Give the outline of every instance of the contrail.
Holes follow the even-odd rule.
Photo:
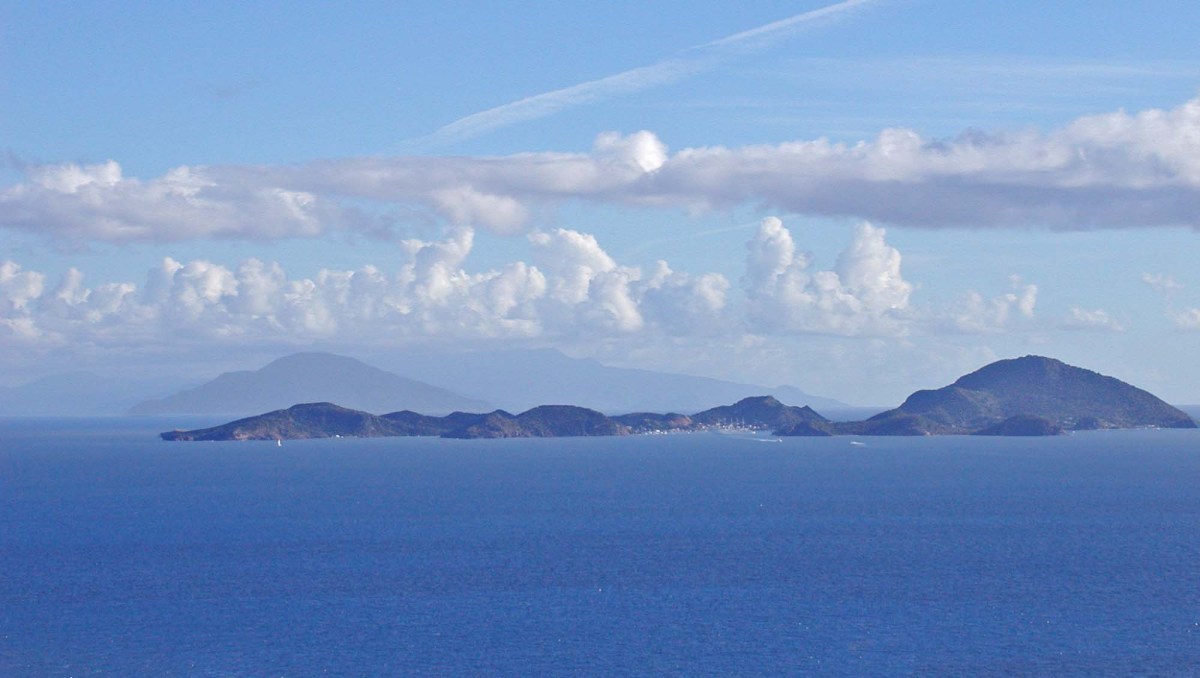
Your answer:
[[[800,14],[686,49],[676,56],[599,79],[528,97],[463,117],[440,128],[427,136],[412,140],[405,145],[434,146],[469,139],[502,127],[551,115],[567,108],[645,90],[654,86],[674,82],[711,68],[737,54],[764,49],[774,44],[802,26],[836,17],[859,7],[880,0],[845,0],[838,3]]]

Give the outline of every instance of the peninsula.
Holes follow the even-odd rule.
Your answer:
[[[899,407],[857,422],[833,422],[808,407],[787,406],[771,396],[758,396],[693,414],[640,412],[611,417],[592,409],[566,405],[543,405],[515,415],[500,409],[487,413],[456,412],[439,418],[406,410],[380,416],[327,403],[301,404],[205,429],[163,432],[161,438],[174,441],[268,440],[344,437],[434,436],[449,438],[506,438],[622,435],[731,429],[772,432],[775,436],[892,435],[959,435],[1044,436],[1079,430],[1126,428],[1196,428],[1196,423],[1186,414],[1149,393],[1113,378],[1038,355],[994,362],[940,389],[916,391]]]

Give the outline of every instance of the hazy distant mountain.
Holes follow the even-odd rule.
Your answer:
[[[513,411],[521,411],[543,404],[572,404],[614,414],[644,411],[696,412],[749,397],[770,394],[786,402],[808,405],[821,412],[854,409],[850,405],[828,398],[811,395],[791,386],[767,387],[700,377],[606,366],[592,359],[574,359],[552,349],[433,354],[407,355],[403,363],[389,366],[396,372],[478,398]]]
[[[433,414],[462,410],[476,411],[490,409],[489,403],[464,397],[443,388],[378,369],[353,358],[325,353],[299,353],[279,359],[256,371],[242,371],[225,373],[202,385],[161,399],[142,402],[131,409],[130,414],[217,414],[250,415],[281,409],[298,403],[336,402],[345,407],[372,412],[388,412],[411,409]]]
[[[181,386],[181,380],[174,378],[154,378],[144,379],[97,374],[89,372],[74,372],[48,376],[14,387],[0,388],[0,416],[95,416],[124,414],[131,406],[146,399],[176,390]]]

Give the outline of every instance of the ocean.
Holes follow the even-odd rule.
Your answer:
[[[1159,430],[1092,432],[1053,438],[802,438],[771,442],[718,434],[533,440],[343,439],[273,443],[165,443],[155,437],[179,420],[0,420],[0,676],[616,675],[1193,675],[1200,670],[1200,432]]]

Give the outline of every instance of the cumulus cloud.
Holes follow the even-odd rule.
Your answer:
[[[551,311],[560,323],[581,323],[587,327],[631,332],[641,329],[644,321],[641,312],[633,298],[630,286],[640,278],[640,270],[618,266],[590,235],[559,229],[550,233],[535,233],[529,238],[534,247],[534,260],[546,268],[550,281],[550,300],[555,304]]]
[[[24,270],[13,261],[0,262],[0,344],[35,349],[84,345],[120,348],[201,342],[386,345],[412,340],[470,340],[598,342],[627,337],[706,341],[728,346],[800,335],[865,338],[884,342],[918,333],[996,333],[1033,325],[1038,288],[1013,276],[1008,291],[988,299],[972,290],[946,309],[913,304],[914,286],[903,277],[901,253],[887,242],[885,230],[863,222],[854,229],[849,243],[830,268],[819,267],[779,218],[765,218],[747,245],[744,274],[737,290],[722,274],[676,271],[664,260],[646,268],[618,263],[591,234],[565,229],[541,230],[528,234],[531,261],[517,261],[484,271],[470,270],[476,231],[456,226],[438,240],[402,240],[383,266],[365,265],[353,270],[322,269],[310,277],[291,278],[279,263],[250,258],[234,266],[201,259],[181,261],[167,256],[147,272],[144,281],[89,284],[82,272],[70,268],[52,283],[42,272]],[[1073,308],[1069,317],[1053,326],[1063,329],[1119,330],[1121,325],[1104,311]],[[1200,328],[1200,315],[1189,311],[1175,316],[1180,329]]]
[[[864,222],[855,229],[852,244],[839,256],[835,270],[811,270],[811,255],[798,251],[791,234],[777,217],[765,218],[755,236],[748,244],[745,283],[747,299],[747,320],[752,329],[769,333],[813,332],[843,335],[898,335],[904,333],[903,315],[908,308],[912,286],[901,276],[901,254],[885,242],[885,231]]]
[[[529,239],[533,247],[534,258],[553,278],[555,291],[552,297],[566,304],[579,304],[588,298],[592,281],[600,274],[612,272],[618,269],[616,262],[601,248],[593,235],[563,229],[557,229],[550,232],[532,233]]]
[[[668,334],[678,336],[703,336],[727,332],[733,321],[727,312],[727,296],[731,286],[728,280],[722,275],[710,273],[697,276],[672,270],[666,261],[658,260],[654,269],[645,281],[641,298],[642,307],[653,323]]]
[[[647,131],[641,131],[626,137],[614,132],[606,132],[598,136],[593,146],[595,155],[601,159],[636,168],[643,172],[652,172],[662,167],[668,160],[668,149],[655,135]]]
[[[987,299],[981,294],[973,290],[966,292],[961,299],[950,308],[943,325],[952,330],[969,334],[982,334],[1002,332],[1012,327],[1015,322],[1033,320],[1037,300],[1038,290],[1036,285],[1023,283],[1019,276],[1014,275],[1009,278],[1010,291]]]
[[[379,235],[398,217],[489,229],[506,234],[526,233],[537,208],[566,201],[722,210],[747,205],[801,214],[848,216],[913,227],[1080,229],[1200,225],[1200,98],[1171,109],[1085,116],[1051,132],[967,133],[949,140],[929,139],[907,129],[885,129],[872,139],[846,144],[820,139],[735,148],[717,146],[684,149],[672,154],[652,132],[601,135],[588,153],[525,153],[501,157],[383,157],[336,159],[285,166],[180,167],[149,181],[126,177],[116,162],[87,165],[64,164],[29,169],[24,181],[0,190],[0,225],[77,241],[171,241],[195,238],[305,238],[344,228]]]
[[[474,244],[474,230],[460,226],[438,241],[408,240],[399,243],[396,268],[390,273],[369,264],[356,270],[322,270],[310,278],[290,278],[278,263],[249,259],[234,268],[202,259],[184,262],[167,257],[148,272],[144,284],[118,283],[88,286],[81,272],[70,268],[54,286],[43,273],[22,270],[15,262],[0,262],[0,339],[40,347],[79,343],[137,346],[168,341],[230,341],[234,342],[339,340],[366,344],[414,338],[508,339],[617,336],[651,330],[666,336],[716,327],[723,311],[728,283],[721,275],[676,273],[662,261],[646,276],[640,268],[618,265],[591,235],[562,229],[530,235],[534,263],[516,262],[484,272],[470,272],[466,264]]]
[[[21,267],[14,262],[6,261],[0,263],[0,298],[4,303],[3,311],[25,311],[32,300],[39,298],[43,293],[45,282],[45,276],[39,272],[22,271]]]

